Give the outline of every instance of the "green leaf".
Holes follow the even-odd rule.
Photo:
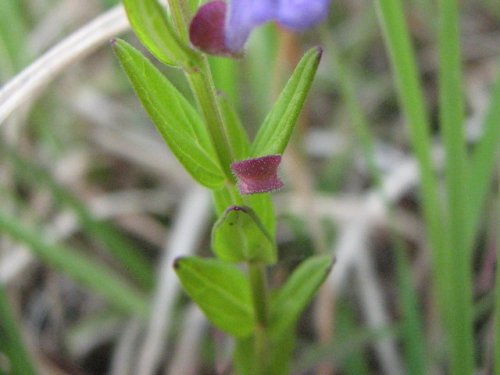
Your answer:
[[[93,261],[86,255],[60,245],[52,244],[46,240],[46,234],[42,232],[28,228],[22,223],[18,221],[18,217],[0,210],[0,232],[5,233],[15,240],[29,247],[30,251],[44,262],[47,266],[64,273],[81,285],[101,295],[112,304],[123,312],[136,314],[145,319],[148,315],[148,298],[133,287],[122,277],[118,275],[108,267]]]
[[[171,65],[191,66],[199,57],[197,53],[181,42],[173,28],[163,7],[155,0],[123,0],[124,5],[128,18],[133,29],[139,39],[150,52],[160,61],[166,64]]]
[[[194,257],[186,257],[175,260],[174,267],[176,272],[186,293],[196,302],[207,317],[216,327],[227,333],[236,337],[245,337],[252,333],[255,321],[251,298],[250,287],[248,281],[242,272],[235,266],[216,259],[205,259]]]
[[[219,102],[221,105],[222,114],[224,118],[224,123],[227,127],[226,132],[233,150],[234,150],[236,159],[241,160],[248,159],[250,144],[247,134],[240,121],[239,117],[231,104],[224,95],[219,95]]]
[[[46,187],[56,203],[63,208],[71,210],[76,216],[83,231],[91,238],[101,243],[113,258],[119,262],[138,283],[148,289],[152,289],[154,282],[154,273],[149,259],[125,236],[111,223],[97,219],[90,211],[85,203],[63,186],[59,184],[47,170],[21,156],[16,148],[10,147],[0,140],[0,158],[5,156],[14,168],[17,177],[35,186],[38,191]]]
[[[231,206],[226,211],[224,215],[215,223],[212,233],[212,247],[217,256],[224,261],[233,262],[260,262],[268,264],[272,264],[276,262],[277,258],[275,244],[271,236],[266,230],[253,210],[249,207]]]
[[[269,193],[264,193],[262,194],[255,194],[242,197],[245,205],[249,206],[253,209],[263,225],[273,239],[276,231],[276,218],[274,213],[273,202]],[[237,194],[236,188],[227,185],[222,188],[212,191],[212,197],[214,201],[217,215],[218,216],[222,215],[228,207],[234,204],[231,197]],[[229,189],[234,189],[234,192],[233,192]]]
[[[333,262],[331,256],[316,256],[308,259],[300,264],[287,281],[285,285],[279,290],[272,300],[271,304],[270,319],[270,331],[272,337],[279,337],[282,333],[296,322],[302,312],[310,302],[318,289],[329,274]]]
[[[302,58],[278,99],[259,130],[253,143],[251,153],[253,157],[283,153],[287,145],[314,78],[322,53],[321,48],[312,48]]]
[[[261,194],[257,194],[249,195],[244,197],[245,204],[249,206],[253,209],[268,232],[275,239],[276,227],[276,217],[273,204],[270,193],[263,193]]]
[[[22,335],[14,314],[8,300],[7,295],[1,282],[0,285],[0,352],[5,355],[8,359],[12,374],[36,375],[38,372],[24,344]],[[1,367],[0,369],[0,373],[3,373]]]
[[[197,112],[182,95],[153,64],[138,51],[122,40],[117,40],[114,45],[115,51],[141,102],[151,118],[158,131],[162,136],[176,157],[192,177],[202,185],[212,189],[217,188],[224,184],[225,177],[219,165],[215,161],[215,152],[209,140],[207,132]]]
[[[473,151],[468,179],[469,193],[468,197],[469,209],[470,213],[467,227],[466,248],[471,249],[477,235],[477,231],[484,205],[484,201],[494,176],[494,171],[495,161],[500,153],[500,74],[496,79],[491,92],[489,107],[486,114],[483,126],[483,134]]]

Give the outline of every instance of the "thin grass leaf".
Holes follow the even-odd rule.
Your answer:
[[[138,51],[124,41],[118,40],[114,43],[115,51],[141,102],[153,121],[157,129],[176,157],[192,177],[202,185],[212,189],[221,187],[226,179],[220,167],[215,160],[214,150],[201,120],[194,109],[183,96],[151,62]]]
[[[488,110],[484,122],[483,127],[484,131],[474,150],[471,158],[470,169],[467,186],[469,186],[468,199],[470,213],[468,222],[466,226],[467,232],[465,245],[467,249],[472,247],[477,234],[485,199],[494,174],[494,167],[500,151],[500,73],[493,86]]]
[[[436,177],[433,171],[431,156],[431,143],[430,128],[422,89],[417,68],[415,55],[412,47],[401,1],[397,0],[377,0],[376,4],[379,18],[389,52],[400,101],[407,123],[411,143],[420,169],[423,210],[429,239],[435,252],[439,253],[443,248],[442,229],[443,217],[438,196],[438,186]],[[439,268],[439,264],[435,265]]]
[[[48,266],[65,274],[84,287],[89,289],[104,297],[110,304],[128,314],[133,314],[146,318],[148,313],[148,301],[146,297],[129,285],[127,281],[116,275],[113,271],[102,265],[90,260],[84,255],[60,245],[51,244],[46,241],[42,233],[27,228],[19,222],[17,218],[0,210],[0,230],[17,241],[25,245]]]
[[[436,290],[437,303],[442,319],[446,321],[453,312],[450,308],[450,281],[449,275],[452,265],[449,261],[450,248],[447,236],[447,222],[442,210],[438,192],[438,183],[432,167],[430,127],[424,102],[424,98],[417,68],[415,55],[411,44],[401,0],[377,0],[376,4],[379,17],[384,33],[390,56],[398,89],[401,105],[407,121],[411,143],[419,166],[422,196],[422,206],[427,232],[432,250],[433,274]],[[461,289],[459,285],[457,289],[451,293],[459,293]],[[466,326],[465,331],[469,331]]]
[[[318,66],[321,58],[322,50],[318,48],[312,48],[303,56],[276,102],[264,121],[257,134],[251,148],[251,156],[256,157],[260,156],[282,154],[287,146],[298,117],[301,111],[315,75]]]
[[[82,228],[92,239],[102,243],[109,252],[137,282],[140,285],[147,289],[151,289],[154,282],[154,275],[153,268],[147,258],[125,237],[111,224],[95,218],[82,201],[62,186],[57,183],[48,172],[23,158],[17,153],[6,145],[1,143],[0,153],[6,156],[8,160],[12,162],[17,175],[39,188],[46,187],[54,197],[54,201],[74,212]]]
[[[407,250],[403,242],[390,230],[390,238],[396,257],[396,269],[401,301],[401,338],[403,342],[408,374],[413,375],[422,375],[426,374],[427,360],[425,354],[426,343],[424,337],[422,320],[418,311],[418,301],[415,289],[412,283],[411,270],[406,255]],[[369,126],[362,107],[356,96],[351,72],[349,68],[349,64],[345,63],[339,55],[335,43],[331,39],[328,50],[334,63],[334,70],[337,74],[340,90],[352,120],[354,130],[362,148],[365,160],[382,200],[386,205],[391,229],[395,226],[392,204],[387,198],[383,189],[381,172],[375,163],[374,138]],[[354,368],[358,368],[359,360],[350,361]],[[350,373],[357,373],[357,369]]]
[[[451,372],[458,375],[474,373],[474,346],[472,320],[472,289],[471,250],[465,247],[466,243],[467,225],[469,221],[468,186],[467,166],[468,162],[465,147],[464,124],[464,111],[460,49],[459,22],[459,6],[456,0],[439,0],[439,70],[440,122],[445,150],[445,170],[448,211],[448,229],[443,234],[449,237],[449,246],[446,250],[446,261],[442,268],[435,270],[448,279],[440,297],[445,299],[442,308],[444,313],[442,317],[445,325],[448,341]]]
[[[494,370],[495,375],[500,375],[500,273],[497,265],[495,291],[494,289],[495,296],[494,319]],[[496,215],[496,254],[497,264],[500,257],[500,186],[497,190]],[[497,168],[499,173],[500,173],[500,168]]]
[[[0,282],[0,353],[3,352],[8,358],[10,362],[10,369],[12,374],[35,375],[37,374],[36,368],[26,348],[22,338],[22,335],[9,304],[7,296],[2,284]]]
[[[10,75],[20,70],[27,61],[27,47],[26,49],[27,35],[25,21],[23,18],[19,2],[16,0],[2,0],[0,3],[0,52],[0,68],[0,81],[5,79]]]

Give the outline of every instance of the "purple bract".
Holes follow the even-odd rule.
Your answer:
[[[280,189],[283,185],[277,174],[277,170],[281,160],[281,155],[269,155],[265,156],[236,162],[231,165],[231,169],[237,178],[238,182],[238,187],[241,194],[248,194],[261,193],[273,191]]]

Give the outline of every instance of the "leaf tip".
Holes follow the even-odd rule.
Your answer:
[[[323,52],[323,48],[320,46],[316,46],[316,48],[315,46],[316,50],[318,58],[319,59],[321,59]]]
[[[185,258],[183,257],[178,257],[180,258],[176,258],[173,263],[173,267],[175,271],[178,271],[180,269],[182,260]]]

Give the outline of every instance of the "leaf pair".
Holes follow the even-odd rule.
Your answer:
[[[121,40],[115,40],[114,45],[115,53],[133,86],[143,106],[153,121],[155,126],[173,153],[191,176],[203,186],[213,189],[221,187],[225,181],[224,173],[216,161],[217,159],[206,129],[198,113],[184,97],[152,63],[138,51],[127,43]]]
[[[250,336],[254,330],[255,319],[249,283],[243,272],[236,266],[220,260],[191,257],[176,259],[174,267],[181,282],[186,292],[200,307],[212,323],[221,330],[236,337],[243,338]],[[287,332],[296,322],[301,313],[310,302],[318,289],[327,276],[332,264],[331,258],[326,256],[310,257],[300,265],[285,284],[273,297],[271,303],[269,330],[271,339],[277,339]]]

